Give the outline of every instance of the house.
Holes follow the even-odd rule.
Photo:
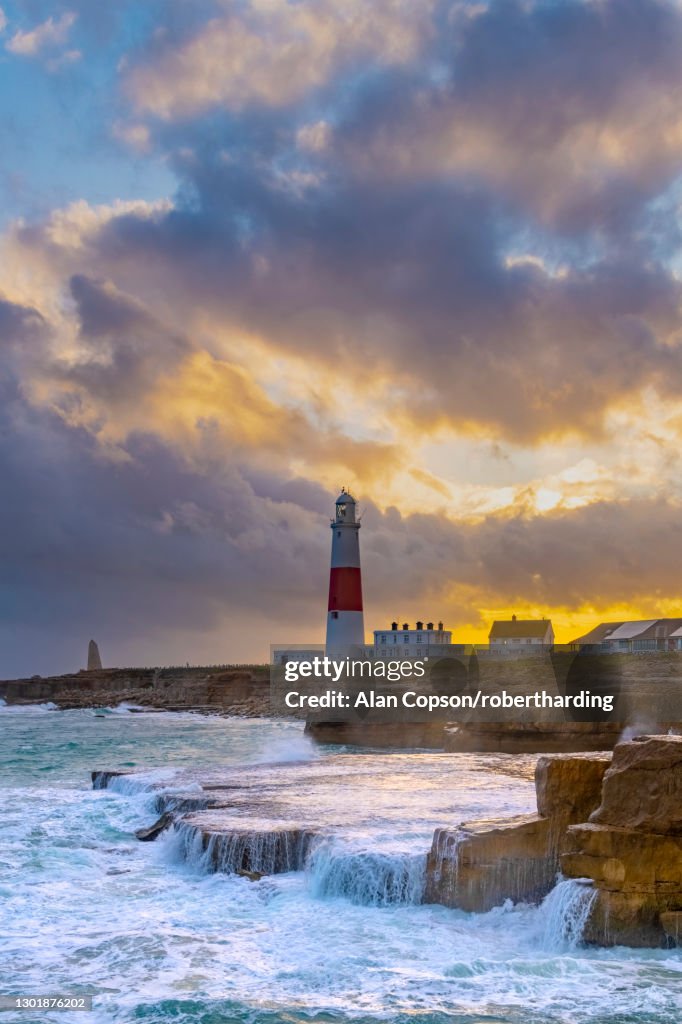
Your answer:
[[[668,641],[670,650],[682,651],[682,625],[669,634]]]
[[[374,646],[373,653],[375,658],[418,658],[430,655],[446,654],[451,652],[452,638],[451,631],[444,629],[443,622],[438,622],[436,628],[432,622],[417,621],[413,630],[407,622],[399,628],[399,622],[393,621],[390,629],[374,630]]]
[[[663,618],[651,620],[633,620],[611,623],[602,623],[586,634],[576,639],[572,643],[588,650],[601,653],[644,653],[655,651],[682,650],[682,618]]]
[[[514,614],[510,620],[494,620],[489,635],[489,652],[499,654],[520,654],[539,653],[552,647],[554,643],[554,633],[551,620],[547,619],[519,619]]]

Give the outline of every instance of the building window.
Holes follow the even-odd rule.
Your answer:
[[[422,634],[417,634],[416,638],[416,642],[419,643],[423,642],[422,641]]]
[[[409,636],[408,634],[404,634],[403,639],[406,644],[409,642]]]
[[[331,613],[331,617],[334,619],[338,619],[338,611],[332,611]]]
[[[387,639],[385,635],[382,635],[381,639],[381,643],[384,644],[385,644]]]

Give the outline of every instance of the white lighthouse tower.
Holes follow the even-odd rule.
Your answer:
[[[335,519],[331,521],[332,537],[331,561],[326,642],[326,655],[346,657],[353,647],[364,645],[364,624],[359,543],[360,524],[356,518],[356,502],[352,495],[344,489],[337,499]]]

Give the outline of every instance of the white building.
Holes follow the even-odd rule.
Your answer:
[[[489,635],[489,649],[491,653],[502,654],[510,654],[537,653],[551,647],[554,643],[554,633],[551,620],[546,619],[534,620],[518,619],[514,614],[510,620],[494,620]]]
[[[374,630],[374,658],[416,658],[446,654],[452,642],[452,632],[444,629],[442,621],[435,628],[433,622],[417,621],[413,629],[405,622],[400,629],[398,622],[393,621],[390,629]]]

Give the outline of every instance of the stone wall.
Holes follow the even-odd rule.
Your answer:
[[[323,710],[308,716],[308,733],[322,742],[365,746],[426,747],[453,752],[539,753],[612,750],[627,728],[638,733],[663,732],[682,723],[682,652],[615,655],[578,654],[574,651],[557,650],[553,655],[524,658],[483,655],[460,659],[469,666],[464,672],[471,685],[493,695],[505,689],[512,696],[544,690],[563,695],[587,690],[616,697],[613,713],[593,709],[485,711],[444,712],[440,717],[429,713],[392,715],[372,709],[362,716],[345,717],[342,710],[333,715]],[[425,679],[419,688],[425,693],[435,683]]]

